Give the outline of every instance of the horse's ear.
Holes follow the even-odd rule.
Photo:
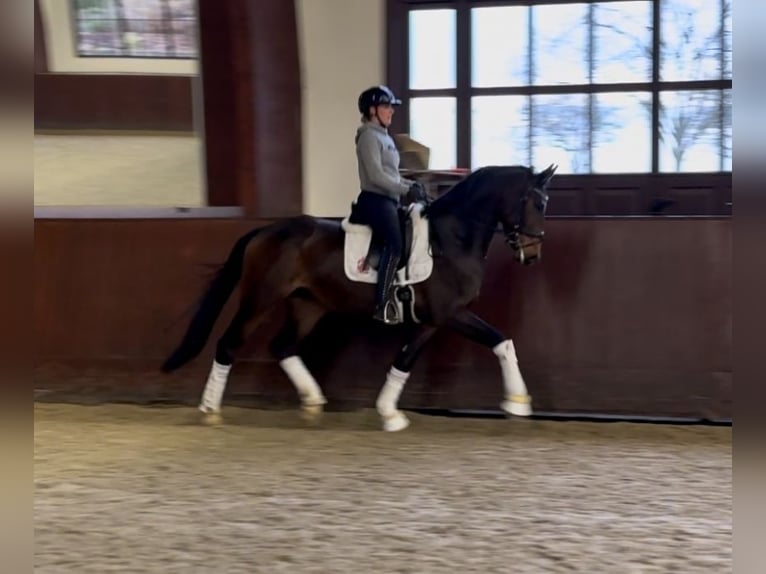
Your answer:
[[[538,187],[543,188],[546,186],[557,170],[558,166],[554,164],[551,164],[543,171],[537,176],[537,181]]]

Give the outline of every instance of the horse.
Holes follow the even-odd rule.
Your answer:
[[[221,424],[221,402],[231,367],[260,322],[273,310],[284,310],[285,319],[269,348],[299,395],[303,415],[309,418],[319,416],[328,400],[298,354],[298,346],[327,312],[372,316],[374,304],[374,284],[350,280],[344,273],[344,243],[347,233],[340,221],[301,214],[250,230],[235,242],[226,260],[209,285],[178,347],[165,361],[160,370],[168,374],[189,362],[202,351],[221,311],[239,283],[240,287],[239,305],[233,318],[216,345],[215,357],[198,407],[206,424]],[[500,408],[509,416],[527,417],[532,415],[531,399],[519,368],[513,341],[468,309],[477,298],[482,284],[484,260],[496,231],[499,227],[518,262],[527,266],[541,261],[548,185],[558,166],[551,165],[540,173],[522,165],[488,166],[476,169],[432,202],[411,202],[407,209],[418,207],[428,228],[429,254],[432,258],[432,270],[426,279],[412,286],[412,318],[406,343],[396,355],[375,403],[384,431],[395,432],[407,428],[411,422],[398,408],[398,399],[422,350],[439,329],[448,329],[492,350],[500,362],[505,394]]]

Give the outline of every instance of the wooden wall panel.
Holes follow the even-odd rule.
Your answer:
[[[112,130],[193,131],[192,76],[116,74],[37,73],[35,77],[34,96],[34,121],[36,130],[81,130],[85,129]]]
[[[731,262],[731,221],[727,219],[551,219],[541,265],[527,269],[511,261],[507,247],[498,239],[490,250],[482,296],[475,310],[514,338],[524,374],[538,410],[563,413],[582,412],[657,416],[732,417]],[[179,339],[189,318],[183,314],[194,304],[213,265],[223,261],[234,239],[252,225],[244,220],[176,220],[36,220],[34,316],[36,389],[47,396],[80,400],[197,401],[213,355],[213,342],[234,310],[230,304],[202,356],[175,376],[162,377],[156,369]],[[402,342],[401,329],[377,325],[366,319],[324,321],[304,346],[304,357],[334,405],[372,406],[391,360]],[[493,353],[445,332],[437,337],[418,364],[401,400],[404,407],[496,409],[502,393],[499,367]],[[294,390],[265,349],[274,325],[267,325],[252,344],[250,358],[236,367],[226,401],[267,406],[298,404]]]
[[[619,174],[557,175],[551,182],[551,200],[548,214],[560,216],[641,216],[652,215],[695,216],[731,216],[731,173],[691,173],[687,174]],[[662,206],[661,213],[654,213],[655,206]]]

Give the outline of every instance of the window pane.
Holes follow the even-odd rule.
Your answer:
[[[123,0],[122,3],[125,17],[129,19],[160,19],[163,17],[159,0]]]
[[[75,0],[75,7],[78,19],[116,19],[117,15],[113,0]]]
[[[483,96],[472,98],[471,126],[472,130],[472,169],[490,165],[498,165],[529,164],[529,134],[528,130],[529,120],[529,98],[525,96]]]
[[[697,91],[665,92],[660,94],[660,172],[696,172],[719,171],[720,161],[721,123],[722,119],[720,102],[721,91]]]
[[[718,79],[722,77],[721,62],[721,13],[719,0],[662,0],[661,5],[661,63],[660,76],[663,81],[676,81]]]
[[[723,111],[724,115],[724,125],[723,154],[722,171],[732,171],[732,97],[731,90],[725,90],[723,94],[724,102],[724,107]]]
[[[559,4],[532,7],[533,29],[533,77],[535,85],[582,84],[588,83],[587,47],[588,29],[588,6],[584,4]]]
[[[457,167],[456,136],[456,99],[451,97],[430,97],[428,98],[411,98],[410,103],[410,136],[430,148],[430,154],[429,169],[451,169]]]
[[[515,86],[529,84],[528,48],[529,44],[528,33],[529,7],[512,6],[476,8],[471,10],[472,68],[472,85],[478,87]]]
[[[652,70],[652,3],[648,1],[630,1],[594,4],[594,41],[595,45],[594,66],[594,82],[599,83],[642,82],[651,80]]]
[[[138,33],[128,32],[126,35],[126,43],[130,49],[129,54],[136,56],[154,56],[164,57],[168,56],[167,44],[165,35],[160,33]]]
[[[113,0],[73,0],[76,11],[78,36],[77,41],[78,55],[91,56],[163,57],[196,57],[196,14],[194,8],[194,0],[122,0],[121,4]]]
[[[532,165],[546,165],[556,162],[559,166],[558,173],[587,173],[589,169],[589,129],[588,96],[584,94],[565,94],[563,95],[540,95],[532,97]]]
[[[652,166],[651,156],[652,150],[651,129],[652,103],[651,93],[610,93],[594,95],[593,120],[593,148],[592,152],[593,162],[592,173],[644,173],[651,172]]]
[[[173,18],[184,19],[182,18],[196,19],[197,15],[195,10],[196,0],[170,0],[169,4]]]
[[[161,25],[161,21],[155,20],[135,19],[124,20],[125,27],[128,32],[145,34],[143,33],[150,33],[157,29],[158,26]]]
[[[175,33],[172,39],[175,49],[176,55],[186,57],[196,57],[197,35],[197,25],[195,20],[184,20],[176,20],[173,26]]]
[[[77,21],[78,33],[78,54],[83,55],[102,56],[117,55],[121,53],[123,49],[117,28],[116,20],[107,20],[88,19]]]
[[[724,78],[728,79],[732,79],[732,13],[731,0],[724,0],[723,4],[724,26]]]
[[[440,10],[413,10],[409,12],[409,64],[410,70],[409,87],[414,89],[454,88],[456,84],[456,21],[455,10],[449,9]]]

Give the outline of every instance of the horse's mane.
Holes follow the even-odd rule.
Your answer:
[[[496,185],[502,184],[504,179],[518,178],[519,176],[532,177],[534,172],[530,167],[519,165],[511,165],[507,166],[486,166],[473,171],[465,178],[456,184],[428,206],[428,216],[437,216],[441,214],[454,213],[462,208],[467,201],[476,198],[482,187],[485,191],[494,189]]]

